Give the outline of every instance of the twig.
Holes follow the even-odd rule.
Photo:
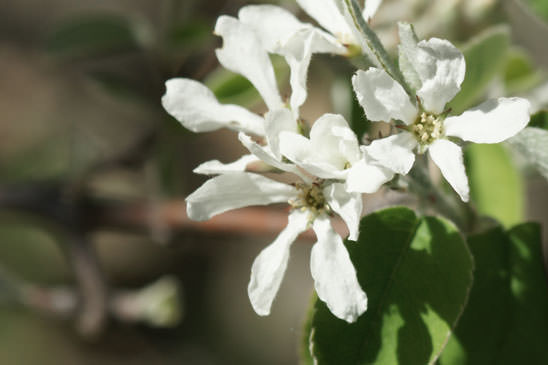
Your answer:
[[[103,329],[107,319],[107,288],[103,278],[103,274],[99,267],[98,261],[95,253],[87,240],[78,234],[72,233],[67,249],[68,260],[72,266],[79,289],[79,298],[78,305],[79,309],[77,319],[77,328],[80,333],[87,337],[93,337],[99,334]]]
[[[172,231],[192,230],[212,234],[229,234],[271,236],[278,234],[287,224],[288,210],[270,207],[261,208],[257,207],[242,208],[221,214],[207,221],[197,222],[187,217],[184,200],[173,200],[157,204],[152,210],[149,203],[136,203],[114,206],[104,209],[96,216],[100,219],[94,223],[99,226],[141,230],[150,228],[151,222],[160,221]],[[332,222],[336,231],[344,237],[349,233],[342,220],[333,217]],[[309,230],[300,235],[301,239],[314,240],[315,234]]]

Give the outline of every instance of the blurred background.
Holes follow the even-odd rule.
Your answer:
[[[312,291],[308,262],[311,239],[305,236],[293,246],[289,268],[269,318],[256,316],[249,304],[246,291],[252,259],[275,237],[278,227],[269,223],[287,214],[276,209],[252,211],[260,221],[249,234],[245,215],[231,215],[217,224],[196,225],[185,219],[183,198],[205,181],[205,177],[192,174],[192,169],[205,160],[233,161],[244,152],[233,132],[221,131],[196,135],[185,130],[160,107],[165,80],[179,75],[205,82],[222,102],[238,103],[259,112],[266,110],[257,93],[246,80],[220,68],[213,52],[222,42],[211,33],[219,14],[236,15],[239,8],[252,2],[240,0],[119,0],[113,1],[21,0],[4,2],[0,15],[0,310],[0,364],[297,364],[299,341]],[[545,71],[548,65],[548,0],[448,0],[433,2],[421,0],[385,0],[371,24],[393,52],[397,43],[396,20],[414,22],[419,37],[446,37],[458,45],[466,44],[472,36],[504,23],[510,27],[510,46],[499,71],[476,99],[510,93],[529,97],[538,111],[548,106],[548,87]],[[364,132],[368,127],[351,93],[349,82],[353,69],[346,60],[323,55],[313,59],[309,79],[310,96],[303,109],[303,118],[310,122],[328,110],[342,113]],[[542,176],[522,165],[519,156],[510,156],[511,165],[523,172],[517,183],[525,197],[518,203],[525,217],[548,224],[548,185]],[[272,57],[281,89],[289,96],[288,70],[282,59]],[[292,0],[274,1],[307,21],[311,21]],[[370,198],[369,211],[391,200]]]

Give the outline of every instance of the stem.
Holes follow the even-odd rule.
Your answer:
[[[416,192],[420,200],[420,203],[427,205],[432,205],[436,211],[454,222],[461,230],[466,231],[468,224],[467,218],[459,214],[460,209],[456,204],[447,199],[447,195],[442,193],[432,182],[429,175],[428,170],[426,155],[418,155],[415,166],[406,177],[410,190]]]
[[[409,95],[413,95],[411,88],[409,87],[400,71],[393,62],[376,34],[369,26],[363,17],[362,12],[357,0],[344,0],[355,26],[360,32],[368,47],[376,58],[379,63],[388,74],[395,80],[401,84]]]
[[[84,336],[91,337],[95,336],[100,333],[106,323],[107,315],[107,288],[94,251],[87,240],[78,234],[73,234],[67,248],[67,253],[74,272],[80,293],[79,312],[77,324],[78,329]]]

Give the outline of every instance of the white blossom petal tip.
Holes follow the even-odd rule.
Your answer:
[[[307,229],[308,223],[308,212],[294,211],[289,216],[287,226],[270,245],[263,249],[254,261],[251,270],[251,277],[248,286],[248,295],[253,308],[258,315],[265,316],[269,315],[273,301],[280,287],[284,274],[286,270],[289,257],[290,246],[297,238],[299,234]]]
[[[526,99],[516,97],[508,98],[491,99],[469,110],[458,116],[448,117],[444,123],[445,131],[446,135],[451,136],[458,137],[466,141],[478,143],[499,143],[515,135],[523,129],[528,123],[530,119],[530,102]]]
[[[286,202],[296,197],[297,191],[293,186],[281,183],[257,174],[241,172],[242,173],[231,173],[220,175],[208,180],[199,188],[186,198],[187,206],[187,214],[190,219],[201,221],[209,219],[218,214],[234,209],[252,205],[266,205],[281,202]]]
[[[377,11],[382,2],[382,0],[366,0],[363,12],[363,16],[366,21],[370,21],[373,17]]]
[[[361,194],[348,192],[344,184],[340,183],[334,183],[325,188],[323,192],[331,209],[343,219],[349,230],[349,234],[348,239],[355,241],[359,238],[359,230],[360,220],[363,209],[363,203]]]
[[[227,128],[239,131],[243,131],[258,135],[264,135],[264,120],[259,116],[250,112],[246,109],[236,105],[226,105],[220,104],[212,92],[204,85],[197,81],[183,78],[174,78],[166,82],[166,92],[162,98],[162,104],[165,110],[182,124],[186,128],[194,132],[204,132],[211,131],[222,128]]]
[[[414,149],[417,145],[417,141],[411,133],[405,132],[401,132],[401,133],[375,140],[368,146],[362,148],[375,160],[380,164],[390,169],[394,172],[405,176],[413,166],[415,159]]]
[[[253,155],[245,155],[240,158],[234,162],[225,164],[217,160],[213,160],[205,162],[201,164],[193,170],[194,173],[199,174],[210,175],[223,174],[233,172],[245,172],[249,164],[260,161],[260,159]]]
[[[407,124],[411,124],[415,120],[418,111],[401,85],[390,77],[386,71],[376,68],[369,68],[367,71],[359,70],[352,78],[353,87],[359,102],[363,108],[368,119],[372,121],[384,121],[388,122],[393,119],[400,120]]]
[[[424,109],[432,113],[439,114],[443,112],[446,104],[460,91],[460,87],[464,79],[466,67],[463,54],[452,44],[447,40],[435,38],[430,38],[432,39],[419,41],[416,47],[416,52],[412,53],[414,58],[409,60],[414,66],[420,80],[421,86],[417,93],[421,100]]]
[[[252,27],[241,22],[237,19],[229,16],[220,16],[217,21],[215,28],[215,33],[223,38],[223,47],[216,50],[216,54],[219,61],[225,68],[242,75],[248,79],[260,93],[269,109],[275,109],[283,107],[284,104],[279,93],[273,67],[267,52],[261,43],[260,39]]]
[[[358,281],[356,272],[346,248],[343,243],[341,238],[333,229],[329,220],[326,216],[320,216],[313,222],[313,228],[317,236],[318,240],[314,245],[311,252],[311,272],[318,297],[325,302],[332,313],[337,317],[350,323],[354,322],[367,310],[367,298]]]
[[[447,181],[459,195],[462,201],[467,202],[469,201],[469,186],[464,164],[462,149],[454,143],[445,139],[440,139],[431,144],[428,150],[431,158],[439,168],[442,174]]]

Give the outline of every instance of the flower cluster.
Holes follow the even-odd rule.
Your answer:
[[[518,133],[529,121],[529,102],[518,98],[504,98],[488,101],[458,116],[451,116],[445,105],[458,93],[465,74],[464,57],[449,41],[434,38],[419,42],[408,24],[400,24],[400,68],[408,87],[404,87],[383,69],[372,67],[365,71],[359,70],[351,79],[355,92],[368,120],[394,122],[400,132],[362,146],[344,118],[335,114],[326,114],[317,119],[310,129],[304,128],[299,110],[307,98],[306,77],[312,55],[318,53],[347,55],[356,51],[370,52],[342,0],[297,0],[298,4],[326,30],[302,22],[282,8],[269,5],[246,6],[239,11],[238,17],[220,16],[215,27],[215,33],[223,38],[223,46],[216,51],[219,62],[226,68],[247,78],[260,93],[268,109],[264,115],[258,115],[240,106],[221,104],[207,87],[195,80],[176,78],[166,82],[167,91],[162,100],[163,107],[187,128],[195,132],[205,132],[225,127],[237,131],[239,140],[249,152],[236,161],[224,164],[216,160],[203,163],[193,171],[200,174],[215,175],[187,198],[187,213],[191,219],[204,220],[229,210],[251,205],[263,205],[286,202],[290,208],[287,226],[270,245],[263,249],[252,265],[248,293],[252,306],[259,315],[268,315],[286,269],[291,245],[302,231],[312,228],[318,238],[311,251],[310,268],[318,297],[325,302],[334,315],[348,322],[354,322],[367,308],[367,297],[357,280],[356,271],[341,238],[331,226],[330,217],[337,214],[349,228],[349,240],[357,240],[362,209],[362,193],[374,193],[397,174],[406,175],[414,164],[415,154],[427,151],[446,179],[464,201],[468,201],[468,184],[459,143],[466,141],[481,143],[497,143]],[[280,96],[269,55],[273,53],[283,56],[290,68],[291,95],[287,101]],[[284,183],[248,169],[249,165],[259,163],[268,166],[269,171],[281,171],[293,176],[293,183]],[[367,1],[363,15],[367,20],[373,15],[380,1]]]

